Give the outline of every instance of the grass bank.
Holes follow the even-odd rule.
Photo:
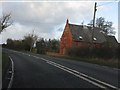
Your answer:
[[[10,61],[8,55],[4,53],[2,53],[2,73],[4,78],[5,74],[7,71]]]
[[[54,53],[48,52],[47,55],[49,56],[63,58],[69,60],[75,60],[85,62],[96,64],[104,66],[108,66],[114,68],[119,68],[120,70],[120,61],[119,60],[114,58],[110,59],[94,58],[86,58],[88,57],[84,58],[78,57],[63,55],[58,54],[60,53]]]
[[[0,71],[2,71],[2,53],[0,51]]]

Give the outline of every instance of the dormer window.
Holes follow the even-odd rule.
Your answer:
[[[106,34],[105,33],[105,32],[101,30],[100,33]]]
[[[87,29],[89,28],[85,25],[83,25],[83,29]]]
[[[83,37],[81,36],[78,37],[80,38],[78,39],[83,40]]]
[[[97,40],[94,36],[93,40],[96,41]]]

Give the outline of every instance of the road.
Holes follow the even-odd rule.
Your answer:
[[[2,55],[0,54],[0,90],[2,89]],[[0,45],[0,53],[3,53],[2,52],[2,47]]]
[[[9,57],[10,56],[14,63],[14,76],[12,86],[12,88],[106,88],[110,89],[114,88],[118,88],[118,87],[120,83],[118,76],[120,77],[119,74],[120,70],[118,69],[101,66],[94,64],[86,63],[78,61],[62,59],[60,58],[51,57],[43,55],[33,54],[29,54],[11,50],[5,49],[3,49],[3,52],[8,53]]]

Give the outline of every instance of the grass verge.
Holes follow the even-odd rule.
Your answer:
[[[114,68],[119,68],[120,70],[120,63],[119,59],[113,59],[115,58],[110,59],[106,59],[94,58],[85,58],[77,57],[73,56],[61,55],[57,53],[50,53],[50,52],[46,54],[49,56],[55,57],[62,58],[69,60],[75,60],[85,62],[96,64],[103,66],[106,66]]]
[[[4,77],[7,71],[10,61],[8,55],[4,53],[2,53],[2,73],[3,77]]]

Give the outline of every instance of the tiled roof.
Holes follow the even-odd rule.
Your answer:
[[[93,27],[82,25],[69,24],[70,29],[73,37],[73,40],[78,41],[92,42],[92,34],[93,36],[93,42],[96,43],[102,43],[107,41],[112,43],[116,43],[116,40],[114,36],[110,36],[106,35],[102,32],[102,29],[96,27],[94,28],[94,32],[91,31],[93,31],[92,28]]]
[[[113,36],[106,36],[106,40],[107,42],[112,44],[112,46],[118,46],[118,43],[115,37]]]

